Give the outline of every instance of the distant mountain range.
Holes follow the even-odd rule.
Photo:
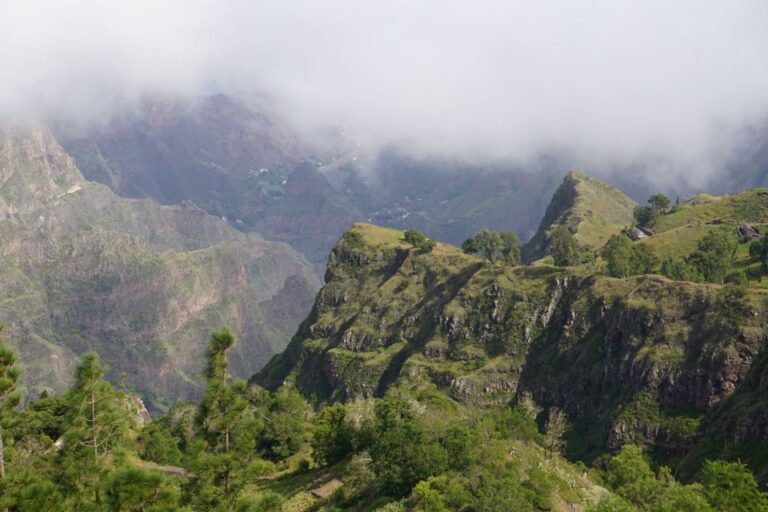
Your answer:
[[[342,131],[330,126],[321,140],[306,140],[265,101],[221,95],[190,99],[151,98],[118,113],[102,124],[84,127],[61,120],[36,128],[5,129],[1,134],[0,239],[4,257],[0,282],[6,298],[0,305],[0,319],[7,324],[6,336],[19,348],[32,394],[42,387],[60,388],[77,354],[93,348],[111,365],[110,378],[117,383],[121,372],[159,409],[169,400],[196,395],[205,331],[227,324],[242,338],[233,370],[239,376],[249,376],[283,348],[309,310],[331,249],[351,223],[363,221],[401,229],[414,227],[439,240],[456,244],[483,228],[515,231],[526,244],[526,259],[538,259],[546,249],[547,231],[555,222],[568,225],[581,241],[602,240],[618,226],[630,223],[633,200],[643,200],[653,188],[638,175],[614,173],[617,182],[630,183],[628,196],[581,174],[562,181],[569,168],[566,158],[544,157],[524,167],[502,162],[480,164],[449,158],[418,158],[393,147],[372,155],[345,138]],[[768,172],[765,145],[757,135],[716,189],[763,183]]]

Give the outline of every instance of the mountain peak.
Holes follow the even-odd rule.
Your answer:
[[[575,181],[589,178],[585,173],[577,169],[573,169],[566,174],[564,181]]]
[[[535,235],[523,248],[523,257],[527,262],[543,257],[546,253],[550,230],[556,226],[565,225],[581,243],[597,248],[603,245],[611,235],[633,222],[633,210],[637,203],[616,188],[597,179],[589,176],[578,170],[572,170],[565,177],[555,192]]]

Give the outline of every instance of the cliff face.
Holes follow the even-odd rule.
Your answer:
[[[687,455],[708,439],[708,430],[722,405],[738,395],[750,378],[760,380],[755,373],[764,344],[766,292],[670,281],[658,276],[641,276],[623,280],[552,267],[492,267],[449,246],[439,244],[431,254],[420,254],[400,240],[402,232],[358,224],[343,237],[331,253],[326,281],[313,309],[284,354],[275,357],[253,381],[272,387],[286,382],[321,400],[339,400],[380,394],[396,382],[415,386],[432,382],[455,400],[477,405],[508,402],[528,390],[541,405],[563,407],[574,424],[572,453],[587,458],[628,441],[650,444],[669,460]],[[768,440],[764,430],[757,437]]]
[[[159,206],[150,201],[119,198],[105,186],[86,181],[68,155],[44,129],[10,131],[0,134],[0,202],[4,219],[0,224],[0,285],[4,299],[0,303],[0,318],[6,325],[4,335],[19,353],[26,383],[33,395],[42,388],[60,389],[69,381],[73,365],[82,352],[96,350],[110,367],[109,377],[117,381],[121,372],[148,400],[149,407],[160,408],[168,400],[197,396],[207,333],[225,324],[233,328],[240,337],[232,367],[235,374],[247,377],[260,368],[272,355],[284,347],[299,320],[305,316],[320,281],[306,261],[286,244],[271,242],[231,229],[225,222],[194,207]],[[283,315],[271,314],[278,307]]]

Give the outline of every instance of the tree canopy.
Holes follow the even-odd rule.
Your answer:
[[[520,262],[520,245],[519,240],[515,233],[508,231],[499,233],[483,229],[473,237],[462,242],[462,248],[465,253],[480,255],[492,264],[501,263],[507,265],[518,265]]]
[[[604,259],[606,263],[606,270],[608,274],[614,277],[621,277],[625,278],[629,276],[648,273],[652,272],[653,268],[657,262],[656,258],[650,247],[644,244],[634,243],[624,234],[618,234],[611,237],[601,251],[601,255]]]
[[[553,258],[555,265],[560,267],[576,265],[580,262],[581,254],[580,246],[578,242],[567,227],[562,225],[557,225],[552,231],[550,235],[547,251]]]

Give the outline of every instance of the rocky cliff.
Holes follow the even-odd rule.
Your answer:
[[[166,401],[197,395],[207,332],[224,325],[233,327],[240,339],[232,369],[236,375],[249,376],[284,347],[296,325],[307,313],[319,281],[308,262],[286,244],[265,241],[257,236],[242,233],[193,206],[160,206],[150,201],[118,198],[108,187],[85,180],[73,161],[46,130],[37,128],[0,132],[0,281],[4,300],[0,301],[0,318],[7,325],[4,335],[19,353],[24,370],[24,380],[33,396],[41,388],[61,389],[70,378],[73,363],[82,352],[95,350],[110,367],[110,377],[116,382],[124,371],[128,382],[147,398],[149,407],[162,408]]]
[[[733,423],[733,434],[766,441],[764,409],[729,417],[722,408],[746,393],[760,393],[764,365],[766,290],[743,290],[715,285],[676,282],[654,275],[621,279],[589,274],[576,268],[491,266],[448,245],[438,244],[434,251],[423,255],[401,240],[402,232],[360,224],[347,231],[331,253],[326,280],[312,311],[285,352],[275,357],[253,381],[272,387],[288,382],[309,397],[330,401],[382,394],[390,385],[433,383],[455,400],[476,405],[510,402],[528,390],[541,405],[563,407],[574,425],[571,455],[588,459],[630,440],[654,447],[659,455],[681,467],[680,461],[710,441],[710,428],[716,421]]]

